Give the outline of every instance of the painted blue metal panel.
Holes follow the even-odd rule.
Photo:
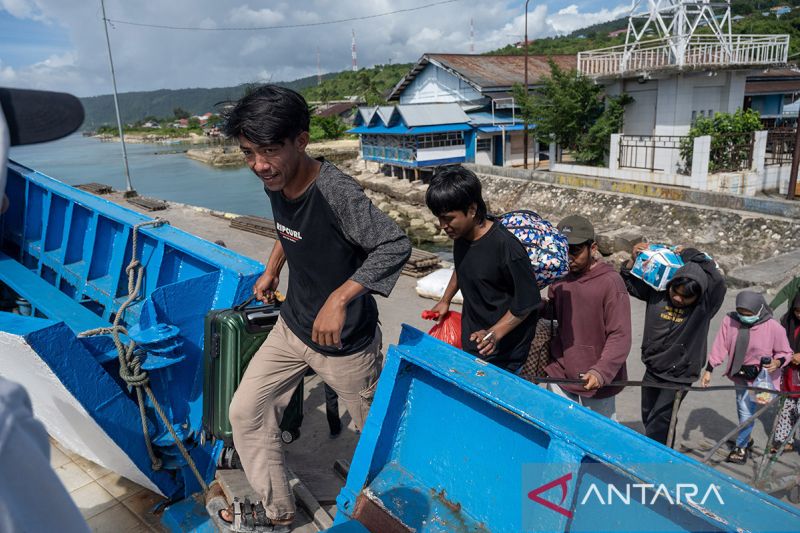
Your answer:
[[[348,130],[348,133],[357,134],[394,134],[403,135],[408,134],[409,130],[406,126],[401,124],[390,127],[387,127],[382,125],[374,126],[361,126]]]
[[[466,152],[465,157],[465,162],[475,162],[475,152],[476,150],[475,141],[477,133],[473,130],[464,133],[464,139]]]
[[[793,531],[800,518],[798,510],[595,413],[404,325],[399,345],[390,347],[368,418],[353,459],[347,482],[337,499],[336,526],[353,520],[358,497],[369,498],[418,532],[471,531],[702,531]],[[674,503],[662,500],[602,505],[595,499],[585,499],[589,487],[606,488],[625,484],[643,487],[649,497],[662,486]],[[702,492],[691,501],[679,500],[680,486],[713,487],[721,497],[702,498]]]
[[[117,309],[128,297],[128,278],[125,270],[132,257],[132,226],[152,219],[11,162],[9,168],[7,193],[11,206],[2,218],[0,254],[0,279],[30,301],[39,314],[51,319],[34,327],[24,321],[0,320],[0,330],[25,334],[26,340],[88,413],[145,474],[168,496],[186,496],[200,488],[149,400],[145,408],[155,450],[165,467],[153,472],[146,451],[135,396],[119,378],[119,363],[109,337],[77,338],[77,334],[88,329],[109,326]],[[191,454],[206,481],[213,477],[219,446],[201,445],[203,320],[208,309],[229,307],[245,299],[264,265],[167,225],[140,228],[137,254],[145,272],[140,298],[124,312],[122,323],[136,342],[143,368],[148,371],[150,386],[175,430]]]
[[[524,124],[518,123],[513,125],[499,126],[480,126],[477,130],[483,133],[496,133],[504,131],[508,132],[511,131],[522,131],[524,128]],[[533,124],[529,124],[529,129],[533,129],[535,127]]]

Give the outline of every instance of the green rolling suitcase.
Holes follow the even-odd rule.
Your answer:
[[[205,438],[222,440],[227,447],[233,447],[232,430],[228,416],[230,403],[249,362],[263,343],[275,324],[279,315],[279,304],[254,307],[247,307],[254,299],[250,298],[247,302],[233,308],[209,311],[205,319],[204,352],[203,425]],[[294,432],[300,427],[303,415],[303,385],[301,381],[284,413],[283,419],[280,425],[282,430]]]

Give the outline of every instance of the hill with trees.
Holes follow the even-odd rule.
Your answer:
[[[191,88],[174,90],[164,89],[153,91],[131,92],[118,94],[122,123],[131,124],[144,120],[148,117],[172,117],[175,108],[181,108],[193,116],[216,110],[218,104],[239,99],[252,84],[244,84],[232,87],[212,88]],[[95,130],[104,125],[116,124],[113,96],[109,95],[81,98],[86,114],[83,130]],[[317,76],[312,76],[289,82],[277,82],[278,85],[301,91],[317,84]],[[322,75],[324,80],[338,75],[334,73]]]

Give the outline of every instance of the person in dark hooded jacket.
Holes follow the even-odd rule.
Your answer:
[[[629,294],[647,303],[642,344],[642,358],[646,371],[642,380],[646,383],[690,384],[699,379],[706,362],[708,330],[712,319],[720,309],[726,293],[725,280],[714,262],[705,254],[693,248],[682,249],[680,253],[685,265],[677,271],[665,290],[659,292],[631,274],[634,260],[649,245],[641,243],[634,246],[631,259],[620,271]],[[643,386],[641,402],[642,418],[646,435],[652,439],[667,445],[670,422],[675,401],[681,402],[684,394],[677,390]]]

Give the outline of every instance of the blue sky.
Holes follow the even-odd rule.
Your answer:
[[[458,0],[449,4],[368,20],[307,28],[233,32],[164,30],[117,24],[110,31],[120,91],[166,88],[225,86],[244,82],[289,80],[317,73],[317,49],[322,72],[343,70],[350,65],[351,30],[355,30],[360,67],[378,63],[415,61],[423,52],[469,52],[469,20],[473,20],[476,52],[490,50],[523,38],[523,2],[477,2],[473,0]],[[99,0],[0,0],[0,85],[60,89],[84,96],[111,92]],[[105,0],[109,19],[166,25],[202,27],[257,27],[327,21],[421,6],[436,0],[258,0],[219,2],[215,0]],[[529,37],[534,38],[566,33],[586,25],[627,15],[630,0],[551,0],[546,2],[531,0],[529,8]]]

